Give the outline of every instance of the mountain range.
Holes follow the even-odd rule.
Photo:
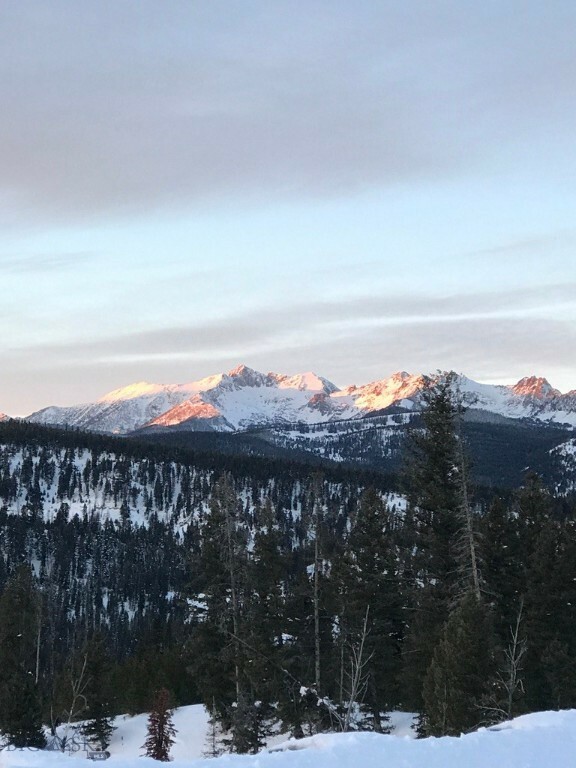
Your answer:
[[[95,402],[67,407],[51,406],[30,414],[25,420],[42,424],[65,425],[92,431],[116,434],[127,434],[140,430],[159,430],[174,429],[196,431],[237,432],[265,426],[312,425],[353,420],[376,415],[389,408],[400,408],[408,412],[419,410],[425,380],[422,375],[403,372],[361,386],[351,385],[341,389],[323,377],[310,372],[291,376],[272,372],[265,374],[241,364],[235,369],[186,384],[155,384],[141,382],[110,392]],[[473,410],[512,419],[526,419],[541,423],[576,427],[576,390],[563,394],[551,386],[546,379],[533,376],[524,378],[512,386],[481,384],[461,375],[457,380],[464,402]]]

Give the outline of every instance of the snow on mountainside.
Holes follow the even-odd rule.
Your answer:
[[[190,422],[191,427],[196,419],[216,420],[207,422],[206,427],[224,431],[231,431],[274,422],[313,421],[321,420],[322,416],[314,418],[314,409],[306,410],[314,396],[328,396],[337,390],[336,386],[312,373],[290,377],[273,373],[262,374],[243,365],[223,375],[218,385],[208,390],[196,392],[193,397],[150,422],[149,426],[163,427]]]
[[[576,426],[576,390],[563,394],[552,388],[545,378],[527,377],[512,386],[479,384],[461,375],[460,380],[460,388],[469,406],[488,411],[510,418],[530,418],[538,421]]]
[[[335,398],[349,401],[352,409],[356,409],[362,413],[368,413],[384,409],[394,404],[413,408],[418,399],[418,395],[424,384],[424,378],[421,374],[413,375],[403,372],[393,373],[390,378],[376,381],[359,387],[352,385],[334,395]]]
[[[64,424],[89,430],[123,434],[145,427],[159,429],[173,427],[192,430],[230,432],[257,426],[298,423],[310,425],[363,417],[394,405],[413,410],[420,408],[420,395],[425,377],[404,372],[361,386],[352,385],[340,390],[327,379],[310,372],[291,376],[275,373],[264,374],[241,365],[227,373],[216,374],[195,382],[178,385],[163,385],[141,382],[109,393],[96,402],[72,407],[48,407],[27,417],[30,421],[47,424]],[[511,386],[481,384],[460,375],[459,384],[465,400],[470,407],[510,418],[529,418],[544,422],[576,425],[576,390],[563,395],[542,378],[528,377]]]
[[[576,491],[576,438],[567,441],[554,448],[550,453],[558,462],[560,469],[559,475],[560,479],[556,486],[556,493],[563,494]]]
[[[113,391],[105,395],[95,403],[89,403],[68,407],[49,407],[31,414],[27,420],[44,424],[64,424],[87,430],[123,434],[130,432],[147,423],[189,398],[199,391],[206,390],[219,385],[224,376],[216,375],[189,384],[175,385],[163,385],[140,382]]]

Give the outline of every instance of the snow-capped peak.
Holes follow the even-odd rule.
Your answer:
[[[186,429],[237,430],[257,426],[296,422],[310,424],[363,417],[395,405],[411,410],[419,408],[425,379],[422,375],[399,371],[386,378],[360,386],[350,386],[341,390],[326,379],[310,371],[293,375],[270,372],[266,375],[243,364],[226,373],[221,373],[185,384],[153,384],[143,381],[110,392],[98,401],[68,408],[49,407],[29,416],[30,421],[53,424],[65,424],[95,431],[125,433],[147,426],[165,427],[179,425]],[[561,395],[546,379],[533,376],[522,379],[514,386],[480,384],[461,375],[458,379],[460,390],[468,407],[512,418],[530,418],[545,422],[576,424],[576,392]]]
[[[248,376],[256,374],[261,375],[257,371],[244,364],[240,364],[233,369],[228,372],[228,376],[233,377],[242,377],[248,375]]]
[[[214,374],[192,383],[187,386],[190,392],[199,392],[211,390],[219,386],[222,382],[226,374],[218,373],[220,374]]]
[[[268,382],[266,376],[260,372],[253,369],[243,364],[242,364],[228,372],[227,376],[234,381],[235,386],[246,387],[255,387],[266,386]]]
[[[528,396],[541,399],[560,396],[560,391],[553,388],[546,378],[533,376],[521,378],[515,385],[510,387],[511,391],[518,396]]]
[[[355,405],[364,411],[383,409],[395,402],[411,398],[421,390],[423,385],[423,378],[421,374],[412,375],[405,372],[397,372],[388,378],[374,381],[361,387],[352,386],[346,389],[343,393],[353,396]]]
[[[112,391],[103,396],[98,402],[103,403],[108,403],[133,399],[143,397],[153,396],[161,392],[168,387],[162,385],[150,383],[145,381],[140,381]]]
[[[307,372],[291,376],[269,372],[268,377],[274,380],[280,389],[294,389],[318,393],[322,392],[329,394],[338,391],[338,387],[331,382],[313,372]]]

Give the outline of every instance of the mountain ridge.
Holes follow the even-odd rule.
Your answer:
[[[361,418],[396,406],[415,412],[421,405],[421,395],[426,379],[424,375],[399,371],[388,377],[367,383],[340,388],[327,379],[312,372],[291,375],[272,372],[262,373],[245,365],[240,365],[228,372],[215,374],[184,384],[157,384],[141,381],[109,392],[95,402],[71,406],[48,406],[24,418],[34,423],[62,425],[112,434],[128,434],[137,430],[177,428],[196,431],[236,432],[260,426],[296,423],[312,425]],[[542,423],[576,425],[576,390],[563,394],[542,377],[528,376],[511,385],[481,384],[461,374],[456,379],[466,407],[515,419],[532,419]]]

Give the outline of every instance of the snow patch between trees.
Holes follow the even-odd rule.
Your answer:
[[[408,737],[406,730],[409,715],[394,714],[392,720],[399,727],[393,736],[370,733],[323,734],[272,746],[257,755],[225,755],[212,759],[202,759],[207,729],[207,716],[201,705],[176,709],[174,720],[178,732],[172,754],[174,768],[312,768],[442,768],[574,768],[576,752],[576,710],[529,714],[491,728],[484,728],[461,737],[430,738],[418,740]],[[149,768],[160,764],[150,758],[140,757],[146,725],[146,715],[133,717],[118,717],[115,723],[117,727],[110,748],[111,757],[105,764],[110,768],[117,763],[128,768]],[[69,757],[59,753],[24,751],[1,751],[0,768],[58,768],[71,765],[70,760],[86,759],[84,753]]]

